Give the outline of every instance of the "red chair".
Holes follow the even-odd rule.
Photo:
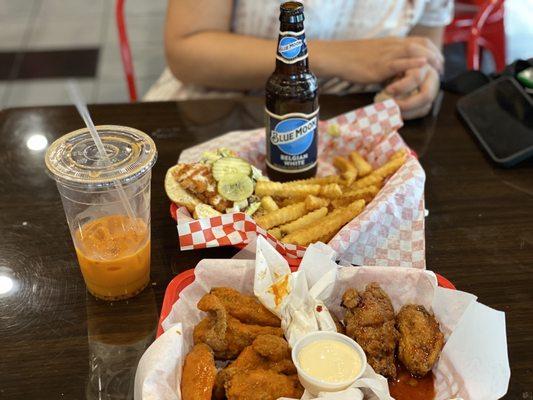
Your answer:
[[[117,0],[116,3],[115,14],[118,32],[120,52],[127,84],[129,93],[130,101],[134,103],[137,99],[137,94],[132,56],[128,38],[124,13],[124,6],[125,0]]]
[[[488,49],[492,54],[498,71],[504,70],[506,63],[504,16],[504,0],[462,0],[455,3],[456,10],[454,19],[450,25],[446,28],[444,38],[444,43],[448,44],[460,42],[466,42],[467,46],[467,65],[469,69],[480,70],[480,48]]]

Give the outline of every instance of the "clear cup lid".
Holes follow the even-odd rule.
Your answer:
[[[54,179],[67,185],[85,187],[105,187],[114,186],[115,180],[127,184],[138,179],[151,169],[157,158],[157,151],[154,141],[146,134],[134,128],[111,125],[96,126],[108,156],[108,160],[102,160],[96,146],[87,128],[80,129],[67,134],[53,142],[46,152],[45,161],[47,168]]]

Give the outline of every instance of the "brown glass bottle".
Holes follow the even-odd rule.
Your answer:
[[[317,168],[318,114],[319,109],[317,80],[309,68],[307,46],[305,38],[303,4],[293,1],[284,3],[280,7],[280,30],[275,70],[266,83],[266,160],[268,177],[276,181],[286,181],[309,178],[315,176]]]

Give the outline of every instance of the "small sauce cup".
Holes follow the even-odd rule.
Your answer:
[[[298,340],[292,350],[292,359],[297,369],[299,379],[302,385],[307,391],[316,396],[320,392],[334,392],[343,390],[351,386],[355,381],[361,377],[366,369],[367,363],[367,358],[361,346],[352,339],[345,335],[336,332],[322,331],[315,331],[307,334]],[[325,381],[311,375],[304,370],[300,363],[299,354],[302,349],[311,343],[323,340],[331,340],[340,342],[348,346],[356,352],[360,359],[361,363],[360,371],[352,379],[340,382],[335,382]]]

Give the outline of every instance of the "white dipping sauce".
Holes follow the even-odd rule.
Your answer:
[[[298,354],[298,359],[300,366],[304,372],[318,380],[331,383],[346,382],[354,379],[360,373],[362,366],[362,361],[357,351],[345,343],[336,340],[324,339],[311,342],[303,347]]]

